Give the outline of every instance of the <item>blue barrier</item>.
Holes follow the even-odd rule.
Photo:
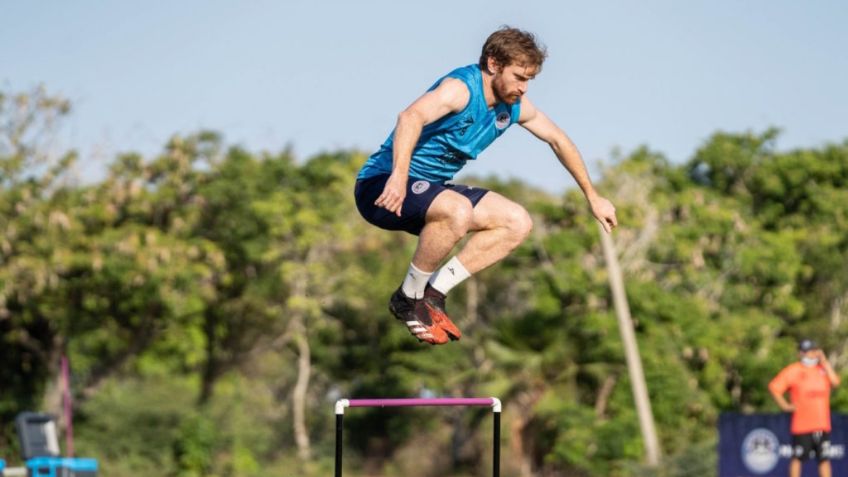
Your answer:
[[[788,473],[788,468],[792,453],[790,426],[791,415],[787,413],[775,414],[756,414],[746,415],[735,413],[722,413],[719,420],[719,477],[785,477]],[[833,476],[848,476],[848,460],[845,455],[848,439],[848,415],[834,413],[831,417],[832,426],[830,458]],[[805,461],[802,470],[803,475],[817,475],[817,461]]]

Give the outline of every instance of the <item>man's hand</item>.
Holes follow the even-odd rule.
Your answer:
[[[592,212],[595,217],[601,224],[606,233],[610,233],[613,228],[617,227],[617,220],[615,212],[616,209],[610,201],[600,196],[595,196],[589,200],[590,205]]]
[[[387,210],[395,214],[400,218],[403,201],[405,199],[408,176],[404,174],[400,174],[392,173],[387,182],[382,193],[376,200],[374,204]]]
[[[841,380],[832,367],[828,360],[826,355],[823,350],[819,349],[820,350],[816,350],[815,355],[819,360],[819,364],[825,371],[830,382],[831,386],[835,387],[839,385]]]
[[[785,412],[791,413],[795,412],[796,408],[794,404],[787,403],[784,405],[780,405],[781,409]]]

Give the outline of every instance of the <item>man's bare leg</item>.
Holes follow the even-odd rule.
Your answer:
[[[473,274],[501,260],[526,239],[532,228],[532,219],[523,207],[499,194],[489,191],[474,208],[467,198],[452,191],[444,191],[436,197],[427,212],[427,223],[420,233],[418,245],[412,261],[417,268],[427,272],[433,271],[445,259],[456,244],[470,231],[475,232],[457,256],[468,271]]]
[[[789,477],[801,477],[801,462],[798,458],[794,458],[790,460],[789,471]]]
[[[428,278],[439,264],[450,252],[459,240],[466,235],[472,222],[472,204],[466,197],[452,191],[446,190],[439,193],[428,208],[425,225],[420,232],[418,245],[406,277],[400,287],[390,298],[389,308],[393,315],[405,324],[412,335],[418,339],[433,344],[443,344],[452,339],[459,339],[461,333],[451,324],[445,329],[440,316],[432,316],[425,302]]]
[[[818,467],[819,473],[819,477],[831,477],[832,473],[831,464],[829,460],[824,460],[819,463]]]
[[[471,274],[475,273],[488,267],[504,258],[527,238],[532,229],[532,220],[527,211],[520,205],[494,192],[489,191],[473,209],[473,218],[471,226],[471,230],[475,232],[464,246],[457,256],[460,261]]]
[[[499,194],[489,191],[471,211],[470,224],[466,224],[468,211],[463,209],[459,217],[446,216],[443,220],[428,222],[426,239],[423,232],[413,264],[417,267],[425,266],[434,267],[444,259],[459,239],[469,230],[474,232],[458,254],[430,277],[430,285],[443,295],[447,294],[452,288],[471,275],[501,260],[525,240],[532,228],[532,219],[523,207]],[[459,203],[450,203],[454,210],[460,209]]]
[[[407,324],[413,332],[419,331],[419,335],[429,338],[421,333],[422,328],[430,333],[433,339],[425,339],[433,344],[440,344],[449,340],[459,340],[462,335],[460,331],[450,320],[444,312],[443,307],[438,308],[427,295],[433,291],[428,282],[421,283],[421,278],[431,275],[459,241],[467,234],[473,222],[472,202],[466,197],[453,191],[446,190],[439,193],[428,208],[425,225],[419,235],[418,245],[407,275],[401,287],[405,296],[423,300],[419,302],[408,302],[414,307],[423,307],[426,319],[419,314],[415,321],[407,320]]]
[[[450,319],[445,311],[445,300],[447,292],[472,274],[502,259],[525,239],[532,228],[532,221],[524,208],[496,193],[490,191],[472,208],[471,203],[466,197],[451,191],[444,191],[434,201],[427,213],[427,224],[422,231],[413,262],[414,267],[424,270],[434,270],[448,255],[459,240],[471,230],[475,231],[457,255],[446,262],[437,272],[433,273],[423,292],[423,300],[434,322],[453,340],[461,339],[462,333]]]
[[[426,219],[426,224],[419,235],[419,241],[412,262],[419,269],[426,272],[433,272],[448,255],[454,247],[469,231],[473,222],[474,210],[470,201],[465,196],[449,190],[440,193],[432,202],[427,212]]]

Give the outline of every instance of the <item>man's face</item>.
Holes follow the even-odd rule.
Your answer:
[[[537,66],[529,66],[513,64],[503,67],[494,63],[490,68],[493,73],[492,86],[497,99],[502,102],[508,104],[515,104],[526,93],[529,81],[535,77],[539,69]]]
[[[821,351],[818,349],[813,349],[806,351],[800,351],[799,353],[800,359],[802,363],[811,364],[818,363],[819,359],[820,361]]]

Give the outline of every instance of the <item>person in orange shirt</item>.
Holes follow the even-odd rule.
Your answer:
[[[839,385],[840,380],[822,351],[812,340],[804,339],[799,344],[799,361],[791,364],[781,370],[768,386],[769,390],[780,408],[784,411],[792,413],[791,427],[793,454],[789,470],[789,477],[801,477],[801,461],[815,457],[819,463],[818,468],[820,477],[832,477],[829,458],[831,422],[830,411],[830,393],[832,388]],[[789,391],[791,403],[786,401],[784,394]]]

